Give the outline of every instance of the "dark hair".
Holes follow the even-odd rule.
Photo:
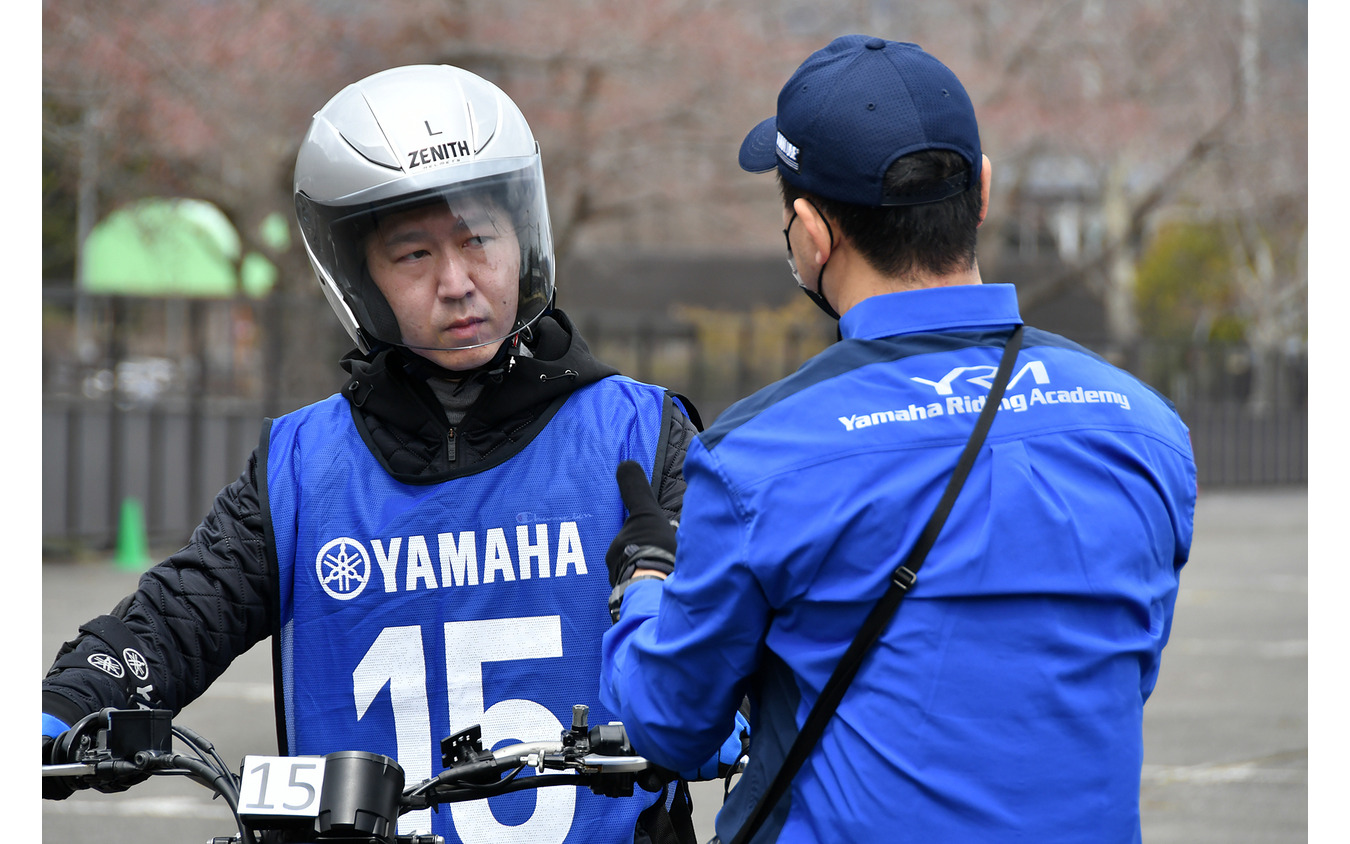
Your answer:
[[[890,277],[903,277],[919,272],[943,275],[969,270],[975,266],[976,231],[980,221],[981,191],[978,179],[959,195],[935,203],[904,206],[862,206],[804,193],[785,181],[779,173],[779,183],[784,202],[789,209],[797,198],[807,197],[828,218],[838,234],[848,238],[852,245],[873,268]],[[897,159],[886,171],[883,191],[888,195],[901,195],[928,187],[970,167],[956,152],[937,149],[917,152]]]

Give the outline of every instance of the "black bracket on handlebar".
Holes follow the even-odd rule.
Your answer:
[[[443,767],[447,767],[481,760],[484,754],[481,741],[481,726],[476,724],[468,728],[443,739],[440,744],[441,750],[441,762]]]
[[[475,725],[453,734],[441,741],[442,766],[448,769],[453,768],[460,772],[459,777],[460,781],[472,784],[490,784],[498,781],[500,777],[500,770],[491,752],[483,750],[480,725]]]
[[[164,710],[123,710],[106,708],[85,716],[55,739],[44,753],[44,764],[85,766],[83,772],[71,776],[70,787],[76,789],[91,788],[110,793],[124,790],[147,776],[142,771],[156,759],[169,754],[172,746],[172,713]]]
[[[166,710],[133,710],[103,709],[84,718],[58,738],[52,756],[53,764],[74,763],[93,764],[106,761],[131,761],[139,752],[168,753],[172,745],[172,713]]]
[[[440,746],[443,771],[432,781],[409,790],[410,805],[417,808],[464,799],[475,799],[543,784],[571,784],[588,786],[595,794],[613,797],[632,796],[635,783],[650,791],[659,791],[670,778],[666,772],[653,768],[642,770],[614,770],[598,762],[596,757],[635,757],[623,725],[616,723],[593,726],[588,725],[588,706],[574,706],[571,726],[561,732],[559,750],[549,752],[540,751],[529,757],[542,775],[546,768],[569,771],[569,777],[544,776],[548,783],[515,781],[515,775],[525,767],[524,757],[498,757],[493,752],[484,750],[480,725],[473,725],[442,740]]]
[[[102,734],[106,748],[116,758],[130,758],[140,751],[167,753],[172,750],[172,713],[167,710],[113,710],[108,713],[106,731]]]

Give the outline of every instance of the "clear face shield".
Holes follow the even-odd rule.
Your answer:
[[[550,307],[554,291],[553,252],[540,161],[536,157],[521,160],[521,168],[391,198],[334,208],[297,196],[297,206],[311,259],[332,304],[335,296],[351,312],[367,347],[380,343],[403,346],[421,352],[466,350],[496,344],[532,325]]]

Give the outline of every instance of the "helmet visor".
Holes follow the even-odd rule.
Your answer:
[[[339,206],[316,203],[298,194],[297,208],[316,273],[342,295],[368,341],[398,345],[417,350],[451,351],[495,344],[534,323],[547,310],[553,295],[552,243],[539,159],[523,159],[521,168],[394,197]]]

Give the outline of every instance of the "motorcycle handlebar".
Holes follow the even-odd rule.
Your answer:
[[[587,786],[598,795],[631,796],[635,784],[654,792],[676,776],[633,752],[621,723],[588,727],[586,707],[575,707],[572,728],[563,731],[558,741],[520,742],[485,752],[479,726],[474,726],[442,741],[442,772],[404,789],[388,806],[390,824],[405,812],[446,803],[475,800],[526,789],[554,786]],[[257,842],[259,830],[269,829],[267,818],[242,817],[240,806],[241,774],[230,772],[209,742],[190,730],[172,726],[169,713],[106,709],[87,717],[52,743],[50,764],[43,764],[42,777],[69,777],[76,787],[113,792],[122,790],[151,776],[183,775],[223,797],[238,824],[239,836],[216,841]],[[335,780],[330,787],[351,794],[360,769],[330,764]],[[398,767],[395,759],[351,751],[326,755],[326,760],[357,755],[378,758],[390,767]],[[190,747],[192,756],[170,752],[170,735]],[[436,836],[399,837],[398,842],[435,842]],[[527,768],[535,768],[536,776],[518,777]],[[321,785],[325,797],[330,785]]]

